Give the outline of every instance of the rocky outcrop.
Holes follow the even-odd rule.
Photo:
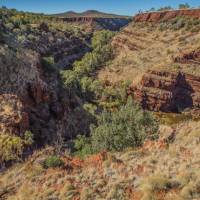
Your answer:
[[[174,62],[179,63],[188,64],[192,63],[190,64],[200,64],[200,50],[193,50],[195,51],[188,52],[184,52],[177,56],[173,58]]]
[[[166,21],[172,19],[176,17],[183,16],[189,17],[196,18],[200,19],[200,9],[187,9],[183,10],[176,10],[166,11],[154,12],[140,13],[138,14],[134,17],[134,21],[139,22],[155,22]]]
[[[200,77],[179,72],[180,73],[174,73],[162,71],[148,71],[143,77],[140,85],[136,87],[132,87],[133,94],[135,100],[141,104],[143,108],[155,111],[174,112],[180,112],[187,108],[196,108],[200,109]]]
[[[82,106],[82,101],[74,93],[63,86],[60,74],[60,70],[71,68],[74,61],[79,60],[90,50],[90,42],[92,34],[87,32],[75,31],[75,29],[63,30],[63,27],[69,27],[62,23],[62,28],[57,28],[55,21],[50,22],[46,19],[36,24],[28,24],[27,27],[17,29],[13,26],[6,26],[7,21],[13,14],[8,11],[1,13],[3,17],[0,21],[0,35],[3,35],[0,40],[0,120],[0,134],[5,133],[14,134],[22,136],[27,129],[33,132],[35,144],[40,145],[55,142],[58,135],[70,140],[78,134],[88,132],[91,116]]]
[[[21,133],[23,133],[30,128],[29,123],[29,116],[25,109],[25,108],[22,102],[18,96],[10,94],[3,94],[1,95],[0,96],[0,133],[14,134],[18,135]]]
[[[0,37],[2,32],[4,37],[1,37],[0,42],[7,44],[10,48],[15,49],[30,49],[36,52],[43,57],[53,57],[55,61],[57,67],[61,69],[66,69],[70,67],[74,61],[82,58],[90,49],[89,45],[92,34],[90,33],[84,33],[80,31],[76,36],[73,31],[64,31],[50,28],[50,25],[43,22],[39,24],[35,24],[31,30],[26,30],[20,29],[16,33],[14,27],[6,27],[4,23],[0,28]],[[22,35],[25,36],[21,40],[19,39]]]
[[[39,28],[41,30],[37,32],[35,31],[33,34],[34,37],[38,39],[36,40],[38,41],[26,40],[21,45],[25,48],[31,49],[35,51],[41,55],[42,56],[51,56],[54,58],[56,65],[59,69],[65,69],[69,68],[74,61],[77,60],[81,59],[90,49],[88,44],[89,44],[91,36],[91,34],[82,35],[75,37],[73,33],[67,32],[49,30],[48,26],[46,24],[42,23]]]
[[[121,28],[127,25],[131,20],[132,19],[124,18],[107,18],[89,17],[66,17],[68,18],[63,18],[63,21],[70,23],[85,24],[91,26],[91,31],[96,30],[107,29],[113,31],[117,31]]]
[[[0,72],[1,76],[0,83],[0,133],[8,133],[23,136],[26,130],[32,131],[34,135],[34,139],[37,145],[41,145],[45,143],[51,143],[54,141],[58,134],[68,139],[72,138],[80,132],[85,132],[89,130],[89,114],[81,107],[81,101],[71,94],[70,94],[68,90],[62,87],[58,71],[48,72],[42,64],[40,55],[30,50],[23,51],[19,50],[16,52],[6,47],[0,47]]]

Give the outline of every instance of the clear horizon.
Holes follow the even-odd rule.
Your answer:
[[[179,4],[188,3],[192,7],[196,8],[200,6],[200,0],[187,0],[189,1],[173,0],[166,1],[162,0],[151,0],[153,1],[146,0],[142,0],[139,2],[135,2],[132,0],[126,0],[117,2],[113,0],[85,0],[84,2],[81,0],[75,0],[71,1],[67,0],[59,0],[55,1],[49,0],[28,0],[30,1],[24,0],[0,0],[0,6],[5,6],[8,8],[14,8],[18,10],[33,12],[38,13],[53,14],[65,12],[69,11],[82,12],[89,10],[97,10],[103,12],[116,14],[123,15],[127,15],[131,16],[135,14],[140,10],[144,11],[152,8],[153,7],[157,9],[166,6],[170,6],[177,9]]]

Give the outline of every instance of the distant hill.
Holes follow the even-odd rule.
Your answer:
[[[105,13],[95,10],[88,10],[86,11],[81,13],[73,12],[75,11],[70,11],[62,13],[54,14],[54,16],[60,17],[64,18],[63,17],[67,18],[82,17],[100,18],[130,18],[130,16],[117,15],[115,14]]]

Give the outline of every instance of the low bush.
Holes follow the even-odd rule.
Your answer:
[[[21,157],[25,148],[33,144],[33,135],[30,131],[26,131],[23,138],[17,136],[6,134],[0,134],[0,165],[7,162],[11,161],[20,160]]]
[[[18,160],[21,156],[23,152],[24,146],[23,141],[20,137],[16,136],[12,136],[7,134],[3,134],[1,135],[0,136],[0,164],[2,164],[2,163],[14,160]]]
[[[61,167],[65,164],[64,163],[59,157],[54,155],[55,156],[49,156],[48,159],[47,157],[43,163],[43,167],[47,169],[50,168],[56,168]]]
[[[80,86],[77,85],[79,84],[78,81],[78,74],[72,70],[63,70],[65,71],[61,71],[62,82],[63,82],[65,88],[70,89],[76,89]]]
[[[41,61],[42,64],[44,68],[47,72],[55,72],[56,71],[56,67],[54,66],[55,62],[54,63],[54,58],[50,56],[51,57],[43,57]]]
[[[115,34],[116,33],[108,30],[102,30],[104,31],[99,31],[95,32],[93,37],[92,40],[92,45],[93,49],[99,49],[108,44],[108,43],[114,36]]]
[[[25,131],[24,136],[24,144],[28,146],[32,145],[34,141],[34,138],[32,137],[34,137],[32,132],[30,131]]]
[[[109,111],[104,111],[99,117],[96,125],[91,126],[91,136],[89,137],[83,136],[79,136],[75,141],[75,149],[77,150],[77,154],[84,156],[89,153],[97,153],[104,150],[109,151],[121,151],[129,147],[137,147],[142,145],[146,138],[154,139],[157,138],[158,125],[151,113],[144,111],[137,105],[133,104],[132,100],[129,100],[126,105],[121,106],[118,111],[113,112]]]
[[[155,138],[158,128],[158,126],[153,116],[148,112],[141,109],[138,105],[134,105],[130,99],[126,105],[121,106],[119,110],[115,112],[111,112],[107,111],[103,112],[101,116],[99,117],[97,125],[92,127],[91,134],[92,148],[94,152],[97,152],[105,150],[112,151],[121,151],[129,147],[137,147],[143,144],[144,140],[149,137],[150,138]]]
[[[200,20],[198,19],[189,18],[189,17],[178,16],[178,17],[171,19],[173,20],[167,21],[162,21],[159,25],[159,27],[158,27],[160,31],[163,31],[167,29],[176,30],[174,31],[178,30],[183,29],[187,31],[194,32],[198,32],[200,28]]]
[[[90,137],[87,137],[83,135],[78,135],[75,141],[74,142],[74,146],[76,150],[75,155],[81,157],[79,158],[83,158],[87,155],[88,155],[92,154],[91,139]]]

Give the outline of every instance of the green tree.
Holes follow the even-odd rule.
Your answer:
[[[85,135],[78,135],[75,141],[74,142],[74,146],[76,150],[75,155],[79,156],[79,157],[83,158],[87,155],[92,154],[91,138],[89,137],[83,136]]]
[[[0,134],[0,164],[1,164],[8,161],[17,160],[19,159],[23,152],[24,146],[23,140],[19,137],[17,136],[13,136],[6,134]]]
[[[43,163],[43,167],[47,169],[48,168],[56,168],[63,167],[64,165],[63,159],[62,161],[61,158],[55,155],[51,156],[48,157],[48,159],[47,157]]]
[[[151,113],[143,110],[137,105],[133,103],[131,99],[129,99],[126,105],[121,106],[119,110],[115,112],[105,111],[100,115],[98,119],[97,124],[91,127],[91,137],[82,136],[78,136],[75,142],[75,149],[77,150],[76,154],[82,157],[88,154],[95,153],[106,150],[107,151],[122,151],[129,147],[137,147],[142,145],[144,141],[148,138],[153,139],[157,138],[158,124],[157,122]]]
[[[94,35],[92,39],[92,48],[95,49],[101,48],[109,43],[114,36],[115,34],[116,33],[108,30],[101,30],[103,31],[98,31],[94,33]]]
[[[69,89],[77,89],[78,87],[78,75],[75,71],[71,70],[63,70],[65,71],[61,71],[61,75],[64,86]]]
[[[83,93],[84,97],[85,97],[97,95],[102,91],[102,87],[101,84],[92,77],[92,74],[105,63],[111,59],[113,55],[112,49],[110,45],[110,42],[115,33],[111,31],[107,31],[106,30],[102,31],[99,31],[95,33],[92,39],[92,51],[88,53],[79,61],[74,62],[72,70],[66,70],[62,71],[61,75],[63,83],[66,88],[72,89],[78,93]],[[94,95],[90,94],[94,92]]]
[[[179,4],[179,9],[186,9],[190,8],[190,5],[187,3],[183,4]]]
[[[34,141],[33,137],[34,137],[32,132],[30,131],[26,131],[24,134],[24,144],[28,146],[32,145]]]
[[[54,57],[50,56],[51,57],[43,57],[41,60],[41,62],[45,70],[49,72],[55,72],[56,71],[56,67],[54,66],[55,64]]]
[[[157,10],[159,11],[163,11],[172,10],[174,9],[170,6],[164,6],[166,7],[162,7]]]
[[[23,138],[14,135],[4,134],[0,134],[0,164],[10,161],[19,160],[21,157],[25,148],[33,144],[33,135],[30,131],[26,131]]]
[[[151,113],[142,110],[138,105],[134,105],[132,101],[129,99],[126,105],[122,106],[117,112],[106,112],[108,111],[103,112],[101,116],[99,117],[98,122],[96,126],[92,127],[91,134],[91,142],[93,151],[96,152],[104,150],[113,151],[121,151],[128,147],[137,147],[143,144],[144,140],[149,137],[150,138],[155,138],[158,129],[158,125]]]

